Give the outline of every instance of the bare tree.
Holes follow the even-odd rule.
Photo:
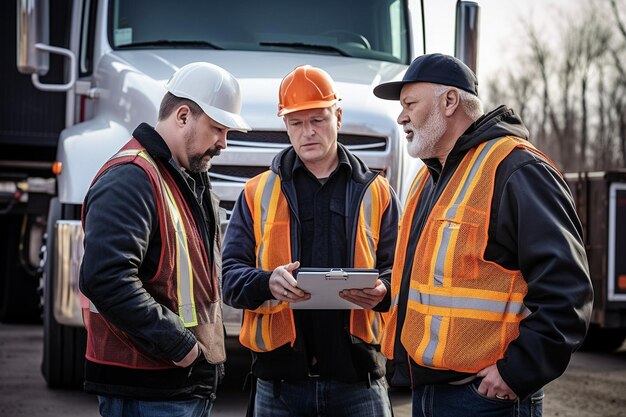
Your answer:
[[[514,104],[531,132],[535,142],[549,153],[563,171],[572,171],[586,169],[606,169],[626,166],[626,25],[626,0],[614,0],[590,3],[579,0],[571,3],[569,9],[560,11],[553,21],[559,28],[558,35],[551,39],[543,26],[540,31],[533,20],[528,20],[524,23],[528,40],[527,49],[521,49],[513,69],[508,71],[506,77],[499,77],[498,84],[491,87],[492,92]]]
[[[584,169],[590,167],[587,151],[589,140],[589,133],[588,129],[589,121],[589,115],[587,91],[590,76],[590,72],[594,68],[599,66],[597,64],[607,52],[611,38],[611,30],[602,20],[597,10],[596,6],[592,5],[588,9],[588,13],[584,14],[584,18],[574,30],[574,34],[580,44],[580,59],[579,63],[580,77],[580,98],[581,102],[580,133],[579,167]]]
[[[613,66],[617,74],[615,82],[613,86],[612,103],[612,107],[616,114],[616,118],[615,122],[616,126],[615,133],[618,138],[619,148],[621,156],[621,160],[616,163],[618,167],[626,167],[626,60],[626,26],[624,19],[626,4],[623,0],[610,0],[612,16],[618,36],[616,41],[611,49],[611,55],[613,59]]]

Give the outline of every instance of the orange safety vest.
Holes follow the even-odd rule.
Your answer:
[[[406,314],[400,337],[401,342],[410,357],[420,366],[471,373],[477,372],[502,358],[510,342],[519,336],[519,322],[530,313],[523,303],[528,287],[519,270],[508,270],[493,262],[485,260],[483,256],[487,245],[489,220],[497,167],[514,148],[525,148],[551,164],[548,158],[526,141],[515,137],[505,137],[485,142],[467,153],[429,214],[415,251],[411,273]],[[392,277],[392,303],[387,319],[387,329],[382,341],[382,351],[389,359],[393,359],[397,322],[399,294],[413,214],[430,173],[424,166],[416,177],[408,196],[396,249]]]
[[[202,351],[209,362],[220,363],[225,359],[224,339],[217,265],[210,265],[204,244],[199,234],[192,214],[175,181],[166,169],[154,160],[137,140],[132,139],[100,169],[92,183],[103,173],[111,167],[122,163],[132,163],[142,168],[148,175],[155,193],[159,223],[162,248],[157,272],[153,278],[143,283],[144,288],[168,308],[178,314],[185,327],[189,328],[196,336]],[[84,295],[82,301],[84,323],[88,331],[86,358],[96,363],[139,369],[159,369],[176,367],[171,361],[148,354],[140,350],[127,335],[108,322]],[[219,244],[213,254],[219,254]],[[216,242],[220,239],[217,233]]]
[[[247,181],[244,191],[244,196],[253,220],[257,268],[269,271],[293,261],[291,251],[290,212],[287,201],[281,190],[280,177],[271,171],[267,171]],[[288,303],[276,300],[268,300],[255,310],[244,310],[244,317],[239,340],[246,347],[257,352],[267,352],[289,343],[293,346],[296,336],[293,312]],[[388,181],[383,177],[377,176],[368,187],[360,205],[355,239],[354,268],[376,268],[376,253],[380,230],[381,218],[391,201]],[[370,309],[356,309],[351,311],[350,320],[350,334],[370,344],[379,344],[385,327],[381,314]]]

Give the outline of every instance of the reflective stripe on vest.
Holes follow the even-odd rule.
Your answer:
[[[272,272],[276,267],[292,262],[291,249],[290,212],[287,201],[282,192],[280,179],[273,171],[267,171],[248,181],[244,190],[245,199],[253,219],[257,268]],[[293,313],[288,303],[275,300],[266,300],[257,310],[244,310],[244,318],[239,342],[253,351],[262,352],[270,351],[288,343],[292,346],[296,337]],[[365,192],[359,208],[358,225],[355,236],[354,267],[361,268],[376,268],[376,255],[382,215],[390,204],[390,193],[388,183],[383,177],[377,176]],[[385,326],[380,314],[371,310],[352,310],[350,318],[350,334],[370,344],[379,343]]]
[[[186,238],[187,234],[181,216],[180,211],[175,201],[170,188],[159,174],[160,182],[165,192],[169,215],[174,226],[177,236],[175,249],[176,257],[175,267],[176,271],[177,293],[178,305],[179,309],[178,313],[185,327],[192,327],[198,325],[196,310],[193,293],[193,270],[189,253],[188,243]],[[136,155],[141,157],[155,168],[156,172],[160,172],[155,162],[146,151],[130,150],[123,150],[114,155],[111,160],[116,158]]]
[[[489,220],[497,167],[515,147],[524,148],[551,162],[527,142],[517,138],[507,137],[488,141],[467,153],[429,214],[415,252],[411,273],[406,315],[400,338],[410,357],[419,365],[439,369],[449,369],[462,372],[476,372],[494,363],[503,356],[508,344],[519,335],[519,322],[530,313],[523,302],[528,287],[520,271],[506,269],[492,262],[484,260],[483,255],[487,244]],[[413,215],[419,198],[418,193],[406,203],[414,208],[406,213]],[[393,353],[393,340],[386,339],[384,345],[385,354]],[[403,219],[402,227],[407,235],[410,230],[410,219]],[[394,271],[402,275],[405,259],[399,264],[394,264]],[[398,244],[398,250],[406,250],[408,237],[404,235],[404,242]],[[423,171],[418,182],[424,182],[429,174]],[[399,294],[399,287],[392,289],[393,297]]]

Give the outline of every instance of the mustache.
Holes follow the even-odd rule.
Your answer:
[[[414,132],[415,132],[415,129],[412,123],[407,123],[403,125],[403,129],[405,133]]]
[[[210,156],[212,159],[212,157],[220,155],[221,151],[222,150],[216,147],[213,147],[206,151],[204,155],[206,156]]]

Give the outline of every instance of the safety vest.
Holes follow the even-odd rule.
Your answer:
[[[523,303],[528,287],[519,270],[509,270],[483,257],[487,245],[489,221],[497,167],[514,148],[525,148],[550,163],[549,159],[525,140],[513,137],[505,137],[485,142],[467,153],[429,214],[414,253],[405,319],[399,339],[409,355],[418,365],[430,368],[475,373],[501,359],[510,342],[519,336],[519,322],[530,313]],[[387,330],[382,341],[382,352],[392,360],[396,333],[399,295],[412,221],[420,196],[429,177],[428,170],[424,166],[416,177],[408,196],[399,234],[392,275],[392,303],[387,319]]]
[[[174,179],[167,170],[153,159],[136,139],[132,139],[100,169],[93,182],[108,169],[118,164],[131,163],[139,166],[147,173],[155,193],[162,249],[156,274],[152,279],[143,282],[143,287],[164,306],[178,314],[182,323],[194,333],[207,360],[212,363],[221,363],[225,360],[224,338],[216,264],[210,265],[205,246],[196,226],[194,218]],[[93,362],[138,369],[159,369],[175,367],[171,361],[148,354],[136,347],[129,337],[106,320],[89,300],[82,296],[83,318],[88,332],[86,358]]]
[[[247,181],[244,191],[244,196],[253,220],[255,241],[256,267],[268,271],[273,271],[276,267],[292,262],[290,222],[290,212],[287,201],[281,190],[281,180],[273,171],[267,171]],[[245,310],[239,342],[255,352],[267,352],[289,343],[293,347],[296,337],[294,318],[289,303],[276,300],[268,300],[255,310]],[[376,268],[376,253],[380,232],[381,218],[390,203],[389,185],[385,177],[377,176],[366,189],[359,208],[358,223],[354,238],[354,268]],[[351,311],[350,320],[350,333],[368,344],[379,344],[384,330],[384,323],[380,313],[367,309],[356,309]]]

